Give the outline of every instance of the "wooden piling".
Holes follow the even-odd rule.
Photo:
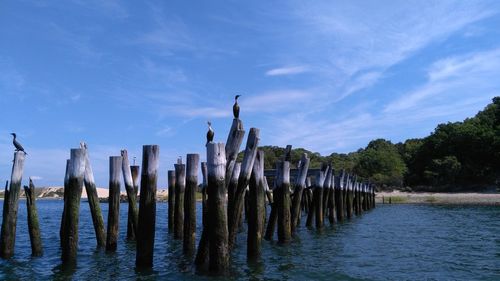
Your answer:
[[[108,211],[108,218],[106,246],[106,251],[110,252],[114,252],[117,248],[117,244],[119,229],[119,218],[120,196],[120,180],[122,168],[122,156],[111,156],[109,159],[109,193],[108,202],[109,206]]]
[[[137,198],[139,187],[139,180],[140,166],[133,165],[131,166],[130,167],[132,176],[132,180],[134,189],[135,199],[136,203],[135,204],[136,212],[137,216],[135,232],[134,231],[133,224],[132,219],[133,221],[133,212],[132,207],[134,206],[133,204],[129,204],[128,208],[127,231],[127,239],[130,241],[135,241],[136,239],[136,235],[138,224],[138,213]]]
[[[202,174],[203,178],[202,191],[202,231],[195,259],[195,264],[198,269],[200,269],[207,263],[208,259],[209,244],[208,237],[208,226],[207,228],[208,220],[207,192],[208,179],[207,178],[208,171],[207,170],[207,163],[202,161],[201,166]]]
[[[305,153],[301,157],[299,168],[298,166],[299,171],[298,176],[295,182],[294,195],[292,203],[291,222],[292,220],[291,226],[291,230],[292,234],[294,234],[299,222],[300,216],[300,210],[302,198],[303,191],[306,185],[306,181],[307,173],[310,161],[307,154]]]
[[[6,188],[4,196],[3,217],[0,238],[0,256],[5,259],[12,257],[14,253],[15,237],[16,233],[17,219],[18,205],[25,157],[26,154],[22,151],[17,151],[14,155],[13,168],[12,168],[10,185],[8,191]]]
[[[121,151],[122,163],[121,169],[123,175],[124,183],[127,195],[128,203],[128,221],[127,226],[130,221],[131,224],[130,226],[132,234],[130,236],[127,228],[127,240],[135,240],[137,229],[138,220],[137,195],[135,191],[132,173],[128,157],[128,153],[126,149]]]
[[[32,252],[32,256],[41,256],[43,253],[41,237],[37,210],[36,208],[36,204],[35,187],[31,178],[30,178],[29,182],[29,186],[24,186],[25,193],[26,197],[27,213],[28,227],[31,245]]]
[[[185,181],[186,171],[185,164],[179,163],[174,165],[175,169],[175,176],[176,180],[175,185],[174,221],[174,239],[183,239],[184,214],[184,207],[185,185]]]
[[[238,118],[234,118],[232,124],[231,128],[228,135],[227,141],[225,146],[226,158],[226,172],[225,176],[226,180],[226,188],[229,184],[229,181],[231,178],[236,161],[244,136],[245,132],[242,121]]]
[[[139,213],[137,238],[136,265],[139,268],[151,268],[153,265],[153,256],[155,232],[156,205],[157,175],[159,163],[159,145],[143,145],[142,171],[141,180]]]
[[[335,195],[336,194],[335,187],[335,178],[336,178],[334,170],[332,168],[332,174],[330,187],[330,191],[328,195],[328,205],[329,209],[328,214],[328,218],[331,225],[335,224],[336,220],[336,214]]]
[[[247,259],[254,260],[261,256],[261,249],[262,235],[264,227],[265,209],[265,199],[264,176],[264,151],[258,151],[255,159],[249,186],[248,203],[249,201],[247,248]]]
[[[67,193],[65,191],[67,187],[69,178],[69,171],[70,159],[67,159],[66,162],[65,176],[64,180],[63,195],[63,203],[67,202],[66,201],[66,195]],[[64,226],[65,212],[66,204],[63,204],[63,210],[61,218],[60,229],[59,234],[60,242],[60,246],[62,249],[62,244],[64,232]],[[7,185],[6,188],[7,190]]]
[[[104,247],[106,243],[106,234],[104,224],[103,216],[101,210],[92,168],[90,161],[89,153],[86,145],[85,144],[80,147],[85,150],[85,164],[84,183],[86,191],[95,233],[96,237],[97,247]]]
[[[207,159],[208,181],[208,213],[209,247],[209,271],[216,273],[221,273],[227,270],[229,263],[228,233],[227,216],[225,209],[225,183],[226,161],[224,143],[207,143]]]
[[[322,204],[323,202],[323,216],[326,217],[327,217],[328,207],[328,201],[331,184],[332,172],[332,167],[333,166],[329,165],[328,171],[327,171],[323,185]]]
[[[325,179],[329,169],[329,166],[323,164],[321,169],[316,176],[315,182],[313,190],[313,198],[315,210],[315,223],[316,229],[321,229],[324,225],[323,221],[324,217],[323,212],[323,202],[322,198],[323,194],[323,187]]]
[[[343,222],[344,220],[344,211],[345,211],[343,198],[344,196],[344,178],[345,176],[344,171],[341,171],[341,174],[337,181],[337,192],[336,197],[337,203],[336,201],[337,213],[337,221],[339,222]]]
[[[171,233],[174,231],[174,223],[175,197],[175,171],[173,170],[168,170],[168,232]]]
[[[76,259],[78,243],[79,212],[82,189],[84,182],[84,176],[86,168],[85,149],[71,149],[71,154],[68,172],[68,182],[64,192],[66,193],[65,200],[65,215],[63,228],[64,228],[62,240],[62,261],[63,265],[76,263]]]
[[[184,205],[184,217],[183,250],[184,254],[191,255],[194,253],[195,247],[196,223],[196,191],[198,184],[199,154],[187,154],[186,163],[186,177]]]
[[[242,163],[238,162],[234,165],[229,181],[226,178],[226,183],[228,183],[227,188],[227,214],[229,219],[231,215],[234,208],[233,209],[234,202],[234,198],[236,191],[238,183],[238,179],[241,171],[241,164]]]
[[[228,219],[229,235],[229,246],[231,250],[236,240],[236,236],[238,228],[238,223],[240,218],[242,214],[244,194],[249,182],[254,162],[256,157],[259,140],[259,129],[255,128],[251,128],[248,137],[245,151],[240,173],[238,180],[238,185],[234,196],[234,200],[232,208],[230,211]]]
[[[281,244],[289,243],[291,240],[291,216],[290,209],[291,205],[290,190],[290,162],[286,161],[281,161],[277,167],[277,171],[278,169],[282,170],[278,173],[278,177],[276,179],[276,189],[278,192],[275,198],[277,204],[278,222],[278,242]]]

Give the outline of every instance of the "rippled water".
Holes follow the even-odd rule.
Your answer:
[[[251,265],[246,262],[246,238],[243,232],[238,238],[238,245],[232,255],[231,274],[224,279],[264,280],[500,280],[500,208],[490,206],[384,205],[380,205],[375,209],[346,223],[333,227],[327,226],[321,233],[301,227],[296,240],[287,247],[264,241],[262,261]],[[182,243],[171,239],[167,232],[167,203],[157,204],[157,221],[153,271],[139,273],[135,272],[135,244],[125,242],[127,204],[121,204],[120,238],[117,253],[109,254],[97,249],[88,203],[82,202],[81,206],[79,250],[77,268],[72,272],[66,272],[60,269],[59,227],[63,201],[42,200],[37,202],[41,224],[44,253],[42,257],[32,259],[26,220],[25,200],[20,203],[15,256],[10,261],[0,260],[0,280],[49,280],[53,279],[88,280],[108,279],[121,280],[197,280],[220,279],[196,274],[190,260],[182,257]],[[101,204],[105,220],[107,216],[107,204]]]

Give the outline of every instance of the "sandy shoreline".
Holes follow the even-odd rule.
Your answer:
[[[393,204],[451,204],[460,205],[464,204],[487,205],[500,205],[500,193],[444,193],[418,192],[406,192],[395,191],[391,192],[380,192],[376,194],[376,202],[381,205],[383,200],[386,204],[390,202]]]

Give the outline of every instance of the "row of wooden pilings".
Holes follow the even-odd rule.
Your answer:
[[[226,144],[210,142],[206,145],[206,162],[199,163],[199,154],[188,154],[184,165],[180,159],[173,170],[168,170],[168,230],[175,239],[182,240],[184,254],[193,257],[196,267],[200,270],[218,274],[226,272],[229,265],[230,254],[236,243],[237,235],[245,219],[247,223],[247,256],[249,260],[260,259],[263,239],[271,240],[276,232],[279,244],[287,244],[293,239],[303,214],[307,214],[306,226],[322,229],[326,217],[333,225],[375,207],[374,189],[369,185],[358,182],[355,177],[342,172],[337,176],[331,165],[324,164],[319,170],[309,169],[309,157],[304,153],[291,177],[291,146],[287,147],[285,154],[270,176],[273,188],[269,187],[264,170],[264,152],[258,150],[259,130],[255,128],[250,129],[242,161],[236,161],[245,133],[241,120],[234,119]],[[98,246],[105,247],[106,251],[112,252],[117,250],[120,195],[120,178],[123,178],[128,201],[127,239],[136,241],[136,265],[138,269],[152,267],[156,221],[156,196],[159,162],[159,146],[146,144],[143,148],[139,203],[137,208],[140,166],[130,166],[126,149],[118,156],[110,157],[108,226],[105,230],[87,147],[83,142],[80,148],[71,150],[67,164],[64,185],[64,207],[61,220],[60,239],[63,265],[75,263],[78,249],[78,227],[80,200],[82,188],[86,189]],[[22,170],[16,168],[24,159],[24,153],[16,152],[10,189],[6,190],[0,246],[2,258],[12,257],[15,234],[15,223],[19,193]],[[198,172],[200,165],[203,177],[201,186],[202,198],[202,231],[196,248],[196,193],[198,186]],[[266,216],[266,198],[271,207],[270,216]],[[8,204],[11,198],[17,198],[14,203]]]

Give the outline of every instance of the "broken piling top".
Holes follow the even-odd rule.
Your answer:
[[[226,156],[225,150],[224,143],[214,143],[212,142],[207,145],[207,167],[208,177],[214,177],[218,180],[225,178]]]

